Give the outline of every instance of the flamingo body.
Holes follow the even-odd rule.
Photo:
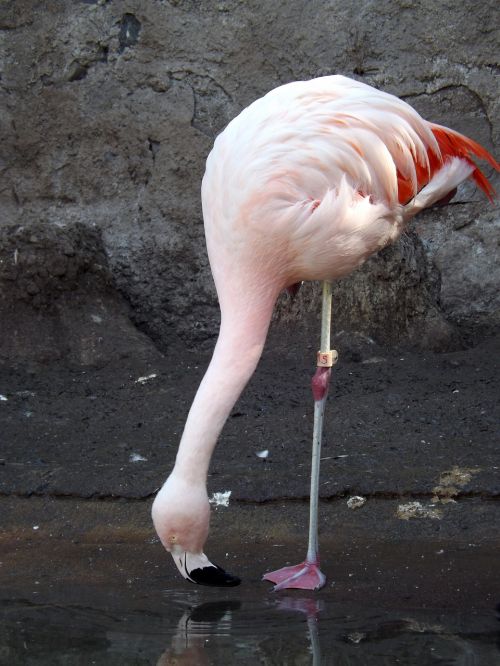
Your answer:
[[[275,302],[280,292],[303,280],[332,280],[348,274],[379,249],[398,237],[407,221],[422,209],[445,200],[462,181],[471,176],[490,199],[494,191],[471,157],[477,156],[500,168],[492,156],[477,143],[449,129],[425,121],[405,101],[343,76],[329,76],[278,87],[242,111],[218,137],[208,158],[202,185],[202,198],[207,248],[221,309],[221,327],[214,354],[189,413],[174,468],[153,504],[153,519],[163,544],[172,552],[188,551],[204,567],[212,566],[201,551],[208,532],[208,502],[206,494],[206,478],[211,454],[223,425],[260,358]],[[187,570],[175,560],[182,574],[192,581]]]
[[[216,282],[236,277],[227,262],[238,262],[238,273],[248,271],[253,277],[276,283],[283,288],[301,280],[334,279],[350,273],[369,256],[399,235],[405,222],[418,211],[442,199],[468,176],[478,171],[467,152],[489,157],[482,148],[451,131],[425,121],[409,105],[393,96],[342,76],[329,76],[302,82],[295,82],[277,88],[252,104],[233,120],[217,139],[208,160],[202,188],[203,209],[208,249]]]

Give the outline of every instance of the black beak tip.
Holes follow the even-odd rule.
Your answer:
[[[220,567],[216,565],[205,567],[192,570],[189,574],[190,579],[194,582],[201,585],[221,587],[233,587],[238,585],[241,583],[241,579],[226,572]]]

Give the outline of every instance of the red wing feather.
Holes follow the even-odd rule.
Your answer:
[[[429,168],[416,162],[415,166],[417,182],[417,191],[420,191],[443,165],[446,160],[453,157],[458,157],[467,161],[474,169],[471,175],[476,184],[486,195],[491,201],[496,194],[494,189],[484,174],[477,166],[472,157],[476,157],[486,161],[497,170],[500,170],[500,165],[488,151],[475,141],[455,131],[440,125],[429,123],[431,129],[436,139],[439,148],[439,152],[428,149]],[[415,195],[411,181],[407,179],[398,171],[398,198],[400,203],[407,204]]]
[[[472,158],[474,156],[486,161],[497,170],[500,170],[500,165],[490,153],[478,143],[467,137],[446,127],[430,123],[431,129],[438,143],[443,161],[448,157],[460,157],[468,161],[475,168],[471,175],[477,186],[484,191],[491,202],[496,192],[486,177],[476,165]]]

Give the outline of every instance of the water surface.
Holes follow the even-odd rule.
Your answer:
[[[78,664],[115,665],[246,664],[250,665],[301,664],[350,666],[403,664],[407,666],[433,664],[471,666],[478,664],[492,665],[500,663],[498,640],[498,621],[493,613],[410,610],[404,611],[352,608],[299,592],[259,599],[243,592],[189,589],[185,591],[164,590],[162,606],[149,612],[128,610],[124,612],[73,605],[47,605],[18,600],[2,604],[2,618],[0,663],[11,666],[26,664],[41,665]]]

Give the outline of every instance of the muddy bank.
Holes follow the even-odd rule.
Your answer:
[[[459,611],[461,607],[485,611],[495,606],[500,573],[493,555],[500,545],[497,503],[468,498],[442,507],[440,518],[423,517],[406,520],[397,515],[402,501],[376,499],[355,512],[342,500],[320,503],[320,550],[328,584],[319,596],[359,606],[369,599],[368,606],[382,608],[429,608]],[[62,594],[67,603],[89,604],[93,606],[130,604],[129,609],[152,607],[165,590],[188,593],[194,589],[179,576],[171,559],[159,542],[149,520],[150,501],[110,501],[3,497],[0,501],[2,512],[2,532],[0,539],[2,558],[2,599],[37,598],[53,602]],[[213,512],[211,533],[206,546],[207,553],[224,568],[242,577],[241,593],[248,598],[262,597],[271,591],[271,584],[260,580],[263,573],[286,564],[295,564],[305,556],[308,508],[305,502],[280,501],[265,504],[230,502],[229,507],[219,507]],[[206,590],[208,596],[224,596],[227,590]],[[299,596],[316,596],[298,591]],[[124,585],[122,601],[118,591]]]
[[[451,495],[493,498],[500,494],[498,434],[498,339],[492,339],[470,350],[446,354],[391,352],[365,341],[357,345],[341,336],[335,342],[341,357],[335,369],[326,417],[321,493],[322,498],[335,498],[350,493],[370,496],[432,498],[440,484],[454,488]],[[0,412],[2,436],[0,478],[2,495],[148,498],[160,486],[172,466],[185,418],[210,355],[179,347],[161,355],[150,345],[142,356],[122,356],[104,366],[84,369],[65,364],[0,366]],[[309,341],[292,339],[292,330],[287,338],[272,335],[265,355],[224,429],[211,466],[209,484],[212,491],[232,490],[234,500],[253,501],[307,497],[312,414],[309,384],[316,347]],[[446,480],[446,474],[456,468],[457,479]],[[255,455],[264,449],[270,451],[266,460]]]

